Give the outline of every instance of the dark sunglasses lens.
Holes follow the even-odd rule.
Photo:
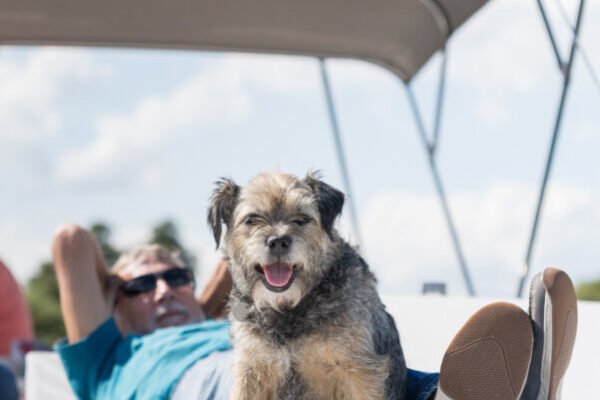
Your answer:
[[[156,277],[153,275],[144,275],[125,282],[123,283],[122,288],[125,295],[130,296],[134,296],[139,294],[148,292],[156,288]]]
[[[177,268],[166,271],[162,275],[162,277],[172,289],[181,286],[187,285],[192,283],[193,279],[191,271],[183,268]]]

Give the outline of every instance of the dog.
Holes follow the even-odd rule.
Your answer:
[[[212,195],[208,218],[218,249],[223,235],[223,253],[228,260],[233,280],[233,287],[229,302],[232,339],[235,351],[234,381],[231,393],[231,400],[266,400],[275,399],[338,400],[405,399],[406,366],[394,320],[386,311],[376,291],[376,279],[356,250],[341,238],[333,225],[344,205],[343,193],[322,181],[319,174],[310,172],[303,180],[285,173],[263,173],[256,176],[243,189],[230,179],[220,179]]]

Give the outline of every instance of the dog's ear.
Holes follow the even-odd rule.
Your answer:
[[[340,215],[344,204],[344,194],[340,191],[322,181],[318,172],[309,172],[304,180],[307,185],[311,188],[314,193],[320,215],[321,224],[324,230],[330,235],[331,235],[335,219]]]
[[[212,194],[210,206],[208,210],[207,221],[213,233],[217,248],[219,248],[222,230],[222,224],[229,225],[233,216],[234,210],[237,204],[240,188],[232,179],[222,178],[216,182],[216,187]]]

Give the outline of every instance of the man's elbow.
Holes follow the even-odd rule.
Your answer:
[[[90,234],[85,229],[75,224],[67,223],[60,226],[59,227],[54,234],[52,242],[52,253],[56,269],[68,267],[68,259],[76,254],[87,250],[85,249],[93,248],[93,240]]]

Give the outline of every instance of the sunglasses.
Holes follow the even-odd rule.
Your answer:
[[[130,297],[149,292],[153,290],[157,287],[157,281],[160,279],[164,280],[172,289],[187,285],[194,285],[194,279],[193,274],[190,269],[182,268],[173,268],[162,272],[143,275],[124,282],[121,284],[120,289],[126,297]]]

